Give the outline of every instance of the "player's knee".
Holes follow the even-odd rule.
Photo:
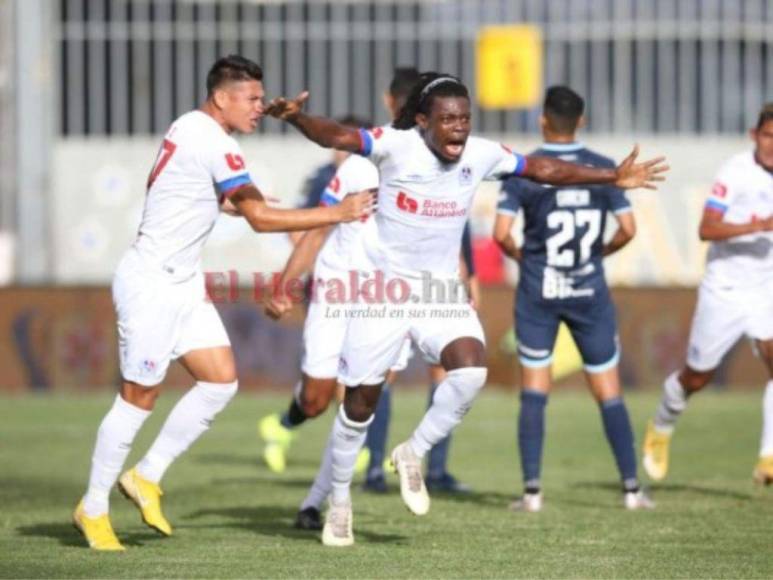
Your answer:
[[[485,347],[481,341],[472,337],[464,337],[455,340],[447,345],[443,350],[441,354],[441,364],[446,371],[462,368],[476,368],[485,367],[486,363],[485,356]]]
[[[347,388],[344,400],[343,407],[347,417],[351,420],[360,423],[369,421],[375,412],[380,392],[380,386],[361,386],[356,388]]]
[[[121,388],[120,396],[123,400],[132,405],[141,409],[149,411],[153,409],[156,401],[160,393],[160,385],[147,387],[136,383],[124,382]]]
[[[713,373],[711,371],[703,372],[694,371],[688,367],[681,372],[679,376],[679,381],[686,392],[690,393],[698,391],[702,389],[707,385],[711,378]]]
[[[328,408],[331,398],[328,393],[318,393],[312,394],[305,392],[300,396],[300,405],[304,415],[308,418],[314,418],[324,413]]]

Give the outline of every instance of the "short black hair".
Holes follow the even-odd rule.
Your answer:
[[[579,121],[583,114],[585,107],[585,103],[582,97],[570,88],[562,85],[548,87],[543,104],[543,113],[551,130],[561,134],[571,134],[576,131]]]
[[[228,82],[250,80],[262,81],[263,77],[263,72],[260,66],[256,63],[246,58],[239,55],[232,54],[227,56],[219,58],[210,69],[207,75],[206,85],[207,89],[207,96],[211,97],[215,89]]]
[[[435,97],[461,97],[469,100],[469,93],[467,88],[458,78],[451,75],[434,72],[420,73],[420,79],[414,86],[403,107],[393,123],[393,127],[397,129],[410,129],[416,125],[415,117],[419,112],[428,115],[431,110]]]
[[[361,128],[369,129],[373,127],[372,122],[368,120],[357,116],[352,114],[349,114],[336,118],[336,120],[339,124],[350,127]]]
[[[773,121],[773,102],[769,102],[764,105],[759,114],[758,119],[756,126],[756,130],[760,130],[764,124],[769,121]]]

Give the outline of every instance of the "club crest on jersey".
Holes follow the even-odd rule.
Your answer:
[[[245,162],[242,156],[238,154],[233,154],[229,153],[225,155],[226,161],[230,169],[234,171],[237,171],[245,168]]]
[[[151,360],[147,359],[142,362],[142,370],[144,374],[148,374],[152,373],[155,369],[156,367],[156,363]]]
[[[721,198],[725,198],[727,193],[727,187],[720,182],[716,182],[712,189],[712,194],[716,197]]]
[[[459,176],[459,184],[464,186],[472,184],[472,168],[469,166],[465,166],[461,168]]]

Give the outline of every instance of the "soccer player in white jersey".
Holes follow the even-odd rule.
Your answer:
[[[118,479],[120,491],[138,506],[144,522],[163,535],[171,535],[173,529],[161,511],[159,482],[171,463],[211,426],[212,421],[237,392],[237,376],[229,339],[213,304],[206,299],[200,252],[220,212],[224,198],[258,231],[304,230],[362,218],[371,212],[371,194],[353,195],[334,207],[299,210],[270,209],[249,177],[241,151],[231,132],[251,133],[264,113],[262,71],[257,64],[233,54],[217,61],[207,74],[207,99],[201,108],[179,117],[167,132],[147,184],[146,202],[137,238],[120,262],[113,283],[113,298],[117,315],[122,385],[112,407],[100,425],[93,454],[88,488],[72,519],[94,550],[124,550],[113,530],[108,514],[110,490]],[[151,413],[168,365],[177,358],[196,381],[171,412],[152,446],[138,464],[118,478],[137,432]]]
[[[443,301],[439,288],[457,284],[461,237],[477,185],[484,179],[501,179],[515,174],[540,181],[560,184],[583,183],[613,183],[622,188],[653,187],[667,168],[660,159],[636,164],[636,149],[618,168],[602,169],[586,167],[548,158],[525,158],[492,141],[471,137],[470,99],[467,89],[456,77],[425,72],[392,128],[355,131],[323,118],[306,115],[301,108],[308,95],[305,91],[293,100],[273,99],[266,112],[291,123],[310,139],[323,146],[354,151],[369,157],[380,168],[380,182],[375,227],[365,229],[364,245],[373,270],[381,270],[391,285],[384,316],[351,319],[343,351],[341,380],[348,388],[331,432],[333,489],[322,536],[325,546],[347,546],[354,543],[350,487],[357,453],[362,445],[388,368],[396,359],[407,334],[431,360],[439,362],[447,372],[426,414],[409,440],[395,447],[391,457],[400,478],[401,495],[408,509],[418,516],[428,513],[430,502],[421,472],[421,459],[430,447],[449,434],[467,412],[487,376],[483,331],[474,310],[462,296]]]
[[[706,203],[699,229],[700,238],[710,242],[705,275],[700,286],[689,339],[686,365],[664,381],[662,398],[653,420],[649,423],[644,443],[643,464],[651,479],[661,480],[667,476],[670,440],[677,420],[686,407],[689,397],[707,386],[725,354],[744,334],[754,341],[755,350],[766,366],[769,376],[763,399],[763,424],[759,459],[753,475],[756,482],[768,484],[773,481],[773,103],[769,103],[760,112],[756,126],[750,133],[755,149],[733,156],[720,168],[711,193]]]

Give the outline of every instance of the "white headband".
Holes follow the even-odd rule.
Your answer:
[[[444,76],[436,79],[427,84],[421,92],[419,101],[422,102],[429,92],[437,86],[444,83],[448,83],[461,84],[458,80],[452,77],[448,76]]]

